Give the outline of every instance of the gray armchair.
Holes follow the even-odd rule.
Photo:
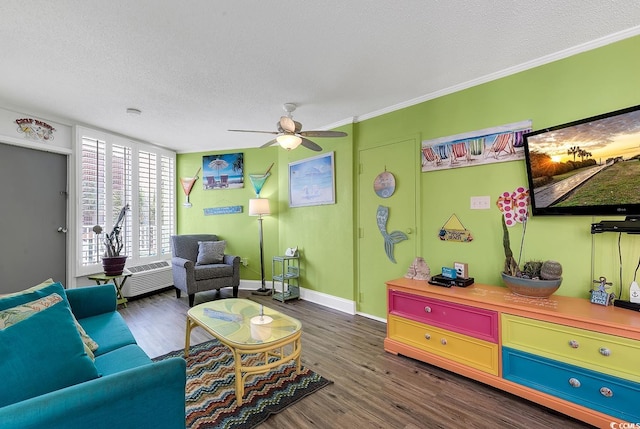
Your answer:
[[[181,297],[182,290],[188,294],[189,306],[193,306],[195,293],[227,287],[233,287],[233,296],[237,298],[240,279],[240,257],[220,253],[221,260],[210,263],[206,259],[202,260],[202,252],[199,260],[199,242],[219,242],[218,236],[211,234],[194,234],[192,235],[175,235],[171,237],[172,245],[172,270],[177,299]]]

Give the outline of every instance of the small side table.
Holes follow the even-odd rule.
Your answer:
[[[291,257],[287,256],[274,256],[272,262],[272,298],[284,302],[293,299],[298,299],[300,296],[299,286],[300,288],[299,279],[300,272],[299,265],[299,256],[295,256]],[[281,288],[280,292],[276,292],[276,282],[280,283]]]
[[[97,285],[106,284],[111,282],[115,285],[117,294],[117,304],[127,306],[127,298],[123,297],[122,292],[122,288],[128,278],[132,276],[130,272],[125,270],[121,275],[115,276],[109,276],[102,273],[96,274],[88,277],[88,279],[96,281]]]

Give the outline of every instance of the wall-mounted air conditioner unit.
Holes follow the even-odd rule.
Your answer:
[[[125,268],[133,274],[127,281],[123,287],[122,292],[124,297],[133,297],[156,291],[173,285],[173,279],[171,269],[171,262],[164,260]]]

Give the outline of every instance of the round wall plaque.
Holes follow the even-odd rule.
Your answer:
[[[377,176],[374,181],[374,190],[377,195],[382,198],[387,198],[393,195],[395,188],[395,178],[393,174],[389,172],[385,171]]]

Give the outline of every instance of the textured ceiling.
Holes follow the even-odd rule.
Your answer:
[[[494,77],[640,33],[640,6],[636,0],[522,0],[407,0],[385,1],[355,0],[295,1],[127,0],[4,0],[0,1],[0,106],[68,124],[85,124],[184,152],[256,147],[269,140],[269,135],[230,133],[228,129],[274,130],[285,101],[299,104],[294,116],[309,131],[351,122]],[[125,114],[128,106],[142,110],[140,117]]]

